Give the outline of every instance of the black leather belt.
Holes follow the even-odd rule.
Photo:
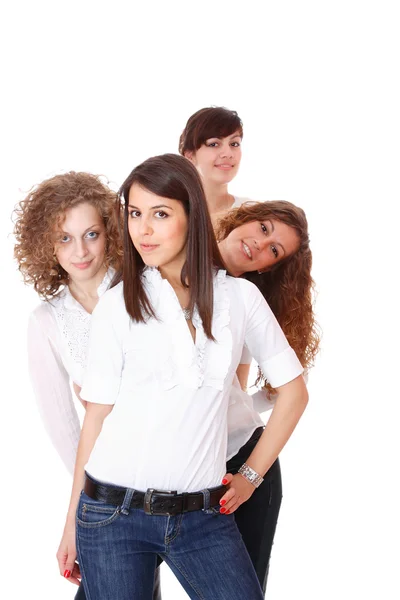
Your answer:
[[[143,509],[146,514],[151,515],[160,515],[171,516],[204,508],[204,497],[202,492],[186,493],[166,492],[153,489],[148,489],[146,492],[134,491],[130,504],[130,508],[136,508]],[[84,487],[84,492],[92,499],[116,506],[122,506],[127,489],[122,487],[104,484],[94,480],[86,473]],[[210,507],[217,506],[220,500],[227,490],[226,486],[218,486],[208,490],[210,494]]]

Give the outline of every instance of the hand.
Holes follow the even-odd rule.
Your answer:
[[[71,582],[79,586],[81,577],[79,566],[76,560],[77,553],[76,553],[75,530],[75,523],[71,524],[67,523],[65,527],[62,539],[56,556],[57,556],[60,574]]]
[[[226,474],[223,480],[224,484],[227,481],[228,490],[221,499],[220,502],[221,507],[220,512],[226,514],[231,514],[243,503],[249,499],[254,492],[256,488],[240,474]]]

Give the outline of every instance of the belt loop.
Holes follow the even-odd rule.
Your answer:
[[[205,489],[201,491],[201,492],[203,496],[203,501],[204,507],[203,505],[202,511],[208,513],[210,510],[210,491],[209,489]]]
[[[122,514],[127,515],[129,515],[129,511],[133,495],[135,490],[127,487],[121,509]]]

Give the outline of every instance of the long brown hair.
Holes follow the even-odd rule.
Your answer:
[[[224,138],[238,132],[241,138],[243,138],[243,124],[236,111],[229,110],[223,107],[208,107],[199,110],[189,118],[179,140],[179,151],[183,156],[187,152],[195,152],[209,139],[215,137]]]
[[[265,202],[248,202],[231,211],[218,222],[217,240],[225,239],[231,231],[244,224],[254,221],[276,220],[286,224],[296,231],[299,241],[299,247],[297,251],[272,267],[269,271],[263,273],[253,272],[246,273],[242,275],[257,286],[270,306],[287,338],[289,343],[296,353],[303,367],[307,370],[312,366],[319,348],[320,338],[319,328],[316,322],[313,309],[315,285],[311,275],[312,255],[309,243],[308,225],[305,213],[302,209],[287,201],[269,201]]]
[[[122,255],[122,247],[118,219],[115,210],[116,192],[112,191],[98,176],[89,173],[72,171],[57,175],[45,180],[31,189],[26,198],[17,205],[14,211],[15,226],[14,231],[16,241],[14,254],[25,283],[32,284],[35,290],[43,299],[48,300],[55,296],[62,287],[68,284],[68,275],[58,262],[54,255],[55,235],[56,229],[62,224],[67,210],[82,203],[89,203],[96,208],[103,220],[106,231],[106,247],[105,264],[120,270]]]
[[[127,313],[137,322],[144,322],[148,316],[156,316],[142,282],[142,274],[145,264],[132,242],[129,234],[128,225],[129,212],[128,208],[130,187],[135,184],[158,196],[179,201],[183,206],[188,218],[187,257],[181,273],[181,284],[189,288],[190,299],[188,308],[191,313],[196,306],[208,338],[212,339],[213,291],[213,276],[216,268],[224,268],[223,264],[213,232],[201,179],[195,167],[185,158],[171,153],[150,158],[135,168],[120,187],[119,194],[124,200],[124,249],[123,270],[120,278],[124,283],[124,296]]]

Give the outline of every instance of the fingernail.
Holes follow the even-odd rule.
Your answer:
[[[226,514],[230,514],[230,511],[228,510],[226,510]]]
[[[221,501],[220,499],[220,505],[222,506],[226,504],[226,500],[222,499]]]
[[[222,481],[222,484],[225,485],[228,483],[228,480],[224,478]]]
[[[65,578],[69,578],[71,575],[71,571],[69,570],[65,570],[64,572],[64,576]]]
[[[220,508],[220,513],[225,513],[226,511],[226,509],[224,508]]]

